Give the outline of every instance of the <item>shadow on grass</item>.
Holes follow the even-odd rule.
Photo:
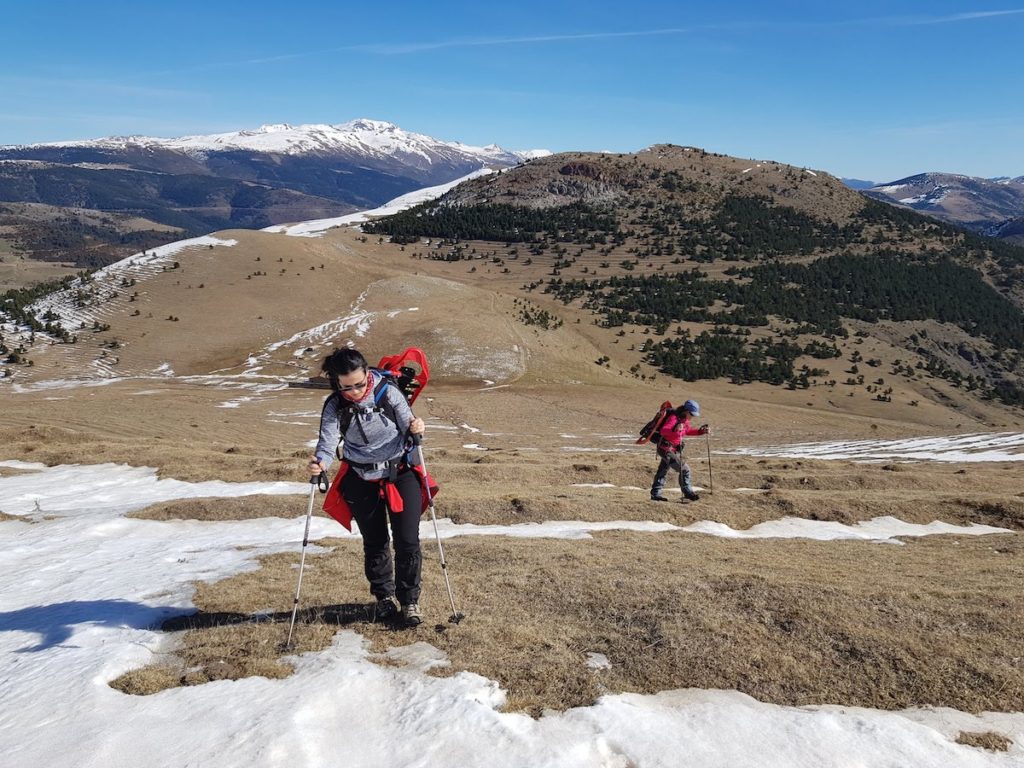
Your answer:
[[[168,632],[203,629],[225,626],[248,624],[279,623],[290,623],[292,611],[250,614],[235,612],[208,612],[200,611],[192,614],[174,616],[163,622],[158,628],[162,631]],[[319,623],[343,626],[358,623],[371,623],[374,619],[374,605],[362,603],[347,603],[338,605],[318,606],[299,610],[296,615],[296,624],[315,624]]]

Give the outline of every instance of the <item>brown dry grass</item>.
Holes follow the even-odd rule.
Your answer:
[[[47,465],[113,463],[159,468],[159,475],[191,482],[220,479],[234,482],[290,480],[301,479],[297,472],[309,450],[281,446],[279,440],[258,431],[246,438],[242,426],[225,428],[223,419],[215,423],[201,417],[182,418],[178,409],[155,413],[147,410],[153,403],[137,398],[123,398],[103,405],[95,411],[96,423],[81,423],[80,418],[72,417],[75,427],[16,423],[24,417],[20,412],[10,413],[7,425],[0,425],[0,444],[4,444],[4,456],[43,463]],[[60,408],[48,406],[60,423],[65,424]],[[185,402],[180,408],[203,406]],[[27,407],[24,416],[31,418]],[[133,424],[139,426],[133,435]],[[257,442],[262,435],[266,442]]]
[[[1003,752],[1007,751],[1012,743],[1012,740],[999,733],[989,731],[987,732],[960,732],[956,739],[956,743],[983,749],[994,752],[1002,751]]]
[[[0,467],[0,478],[5,477],[9,477],[27,474],[29,474],[32,470],[21,469],[9,467]]]
[[[737,689],[763,701],[795,705],[832,703],[891,709],[931,705],[971,711],[1020,711],[1024,706],[1024,644],[1017,630],[1024,620],[1024,547],[1015,535],[911,540],[902,546],[855,542],[731,541],[698,535],[614,533],[583,541],[463,537],[449,542],[447,552],[458,603],[468,616],[458,627],[444,622],[450,613],[434,551],[425,546],[424,598],[428,624],[416,631],[397,632],[389,627],[368,624],[358,542],[338,540],[332,553],[308,557],[297,649],[304,652],[325,647],[339,626],[356,625],[378,651],[424,638],[444,651],[453,663],[447,673],[467,669],[499,681],[509,693],[509,709],[532,712],[588,704],[607,691],[653,692],[684,687]],[[256,674],[279,659],[290,613],[279,608],[290,604],[298,554],[265,558],[262,570],[197,589],[198,615],[168,624],[168,629],[185,629],[183,666],[202,676],[207,665],[231,662],[239,675]],[[604,653],[612,668],[598,672],[585,667],[587,652]]]
[[[0,291],[25,288],[39,283],[56,280],[68,276],[72,276],[82,270],[71,263],[55,262],[42,262],[24,258],[12,248],[9,242],[3,239],[4,235],[0,231]]]
[[[291,666],[277,659],[273,648],[265,648],[266,634],[256,630],[254,625],[210,627],[202,633],[187,633],[173,658],[142,668],[130,671],[111,681],[110,686],[125,693],[137,695],[147,695],[174,687],[197,685],[212,681],[257,676],[272,678],[285,678],[293,671]]]
[[[267,517],[290,518],[306,514],[305,503],[296,496],[253,495],[240,497],[184,499],[152,505],[136,512],[129,514],[128,517],[154,520],[192,520],[209,521],[242,520]]]

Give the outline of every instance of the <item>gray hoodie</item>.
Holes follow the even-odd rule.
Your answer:
[[[315,454],[326,470],[333,462],[337,446],[343,441],[342,456],[344,460],[361,464],[381,464],[400,457],[405,451],[409,426],[414,416],[404,396],[396,386],[386,385],[378,402],[374,405],[374,389],[381,374],[370,372],[372,379],[363,398],[355,402],[344,400],[340,394],[333,394],[327,398],[323,408]],[[380,480],[388,475],[387,467],[367,468],[352,467],[364,480]],[[340,434],[339,412],[343,402],[352,410],[352,418],[345,435]],[[398,425],[387,417],[392,408]],[[385,400],[390,404],[385,410]]]

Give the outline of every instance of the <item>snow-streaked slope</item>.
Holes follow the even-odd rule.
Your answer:
[[[483,168],[448,183],[416,190],[396,198],[375,209],[363,211],[340,217],[308,221],[289,225],[277,225],[265,228],[263,231],[303,237],[317,237],[333,227],[363,223],[373,218],[393,215],[423,202],[438,198],[456,186],[467,180],[492,173],[491,169]]]
[[[72,333],[102,319],[107,313],[109,300],[131,281],[144,281],[173,264],[173,257],[188,249],[222,247],[231,247],[238,243],[233,239],[224,239],[209,235],[177,241],[134,254],[94,272],[84,278],[76,278],[68,287],[41,298],[31,305],[31,309],[38,319],[48,314],[55,317],[65,329]],[[79,296],[86,288],[92,295],[87,303],[80,300]]]

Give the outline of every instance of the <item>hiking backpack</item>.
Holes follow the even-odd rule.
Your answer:
[[[673,407],[670,401],[663,402],[655,416],[641,428],[636,444],[641,445],[649,442],[658,447],[662,441],[660,430],[669,414],[673,411]]]

